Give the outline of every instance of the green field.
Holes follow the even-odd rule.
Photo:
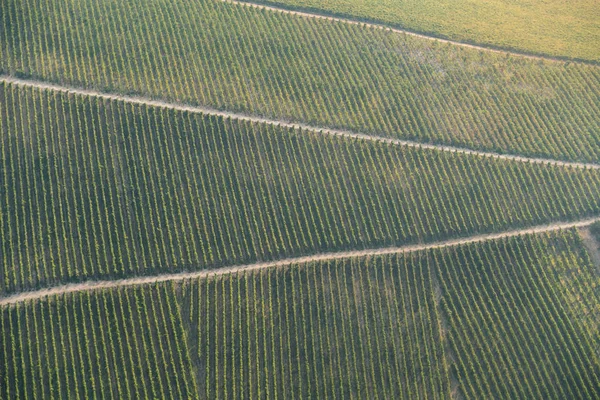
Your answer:
[[[308,398],[449,398],[458,394],[467,398],[596,398],[600,393],[599,322],[592,311],[600,309],[599,280],[575,230],[549,234],[528,236],[401,255],[366,257],[330,262],[300,264],[274,269],[147,286],[64,295],[3,308],[1,313],[0,378],[3,398]]]
[[[456,374],[466,398],[596,398],[600,392],[600,319],[598,321],[600,277],[574,230],[542,237],[532,236],[501,241],[487,242],[479,248],[465,246],[434,256],[442,297],[442,311],[448,316],[449,340],[457,355]]]
[[[326,251],[388,246],[436,240],[587,217],[600,214],[600,171],[534,164],[384,144],[172,110],[0,83],[0,148],[4,194],[0,207],[2,214],[2,275],[0,291],[4,293],[78,280],[210,268]]]
[[[6,0],[2,2],[3,29],[0,33],[0,72],[113,92],[129,93],[269,117],[275,119],[299,121],[319,126],[337,127],[383,136],[454,145],[483,150],[599,163],[600,159],[600,69],[596,66],[537,61],[435,43],[431,41],[359,26],[288,15],[210,0],[199,0],[185,6],[180,0],[104,1],[38,1],[35,7],[22,0]]]
[[[155,288],[147,286],[120,291],[84,292],[69,296],[59,296],[33,303],[2,309],[2,346],[0,375],[2,379],[0,397],[4,399],[19,398],[139,399],[174,398],[197,398],[197,386],[192,370],[191,360],[173,291],[166,286]]]
[[[201,397],[208,398],[434,398],[449,394],[448,367],[441,338],[438,311],[431,293],[430,271],[422,269],[411,259],[406,259],[390,256],[298,264],[283,268],[265,270],[260,273],[230,275],[185,282],[181,289],[183,324],[189,329],[192,353],[201,388]]]
[[[366,21],[378,22],[391,26],[458,41],[529,53],[600,62],[600,8],[595,0],[521,0],[515,1],[497,0],[306,0],[259,0],[255,2],[328,14]]]
[[[371,21],[481,45],[479,49],[374,27],[215,0],[0,0],[0,400],[29,399],[600,399],[600,63],[600,8],[590,1],[500,1],[280,0],[272,3]],[[551,55],[531,58],[517,52]]]

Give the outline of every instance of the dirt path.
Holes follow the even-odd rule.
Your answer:
[[[555,57],[522,53],[514,51],[504,50],[446,39],[439,38],[402,29],[391,27],[381,23],[365,22],[348,18],[334,16],[312,12],[292,10],[279,6],[259,4],[246,1],[228,0],[221,0],[222,2],[227,3],[277,12],[311,18],[321,19],[356,25],[360,25],[407,35],[429,40],[440,42],[477,50],[502,54],[509,54],[513,56],[537,60],[544,60],[554,62],[573,62],[594,65],[593,63],[584,61],[563,59]]]
[[[175,281],[236,273],[317,261],[325,261],[365,256],[404,253],[479,242],[527,234],[532,234],[571,228],[578,228],[585,227],[600,221],[600,216],[572,222],[560,222],[523,229],[474,236],[431,243],[350,251],[327,253],[284,259],[273,261],[227,267],[219,269],[136,277],[117,280],[93,281],[63,285],[36,291],[18,293],[4,298],[0,298],[0,306],[36,299],[52,295],[99,289],[148,284],[156,282]]]
[[[21,79],[5,75],[0,75],[0,82],[12,83],[20,86],[65,92],[88,96],[92,96],[110,100],[118,100],[136,104],[160,107],[177,110],[231,118],[241,120],[279,126],[296,129],[301,129],[315,133],[371,141],[401,146],[479,156],[518,162],[551,165],[584,169],[600,169],[600,164],[563,161],[551,159],[538,158],[474,150],[465,148],[443,145],[427,144],[414,141],[372,136],[346,130],[332,129],[325,127],[319,127],[303,124],[252,116],[244,114],[217,110],[213,108],[200,106],[191,106],[183,104],[167,102],[144,97],[113,94],[104,93],[94,90],[63,86],[41,81]]]

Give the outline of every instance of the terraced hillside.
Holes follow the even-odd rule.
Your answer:
[[[235,120],[31,88],[0,84],[3,174],[4,188],[2,236],[2,292],[9,292],[75,280],[201,269],[328,251],[397,245],[582,218],[600,214],[600,170],[526,163],[355,140]]]
[[[3,29],[0,33],[0,72],[119,93],[130,93],[284,120],[293,120],[319,126],[344,128],[374,135],[448,144],[490,151],[599,163],[600,159],[600,67],[588,65],[548,62],[464,48],[371,28],[289,15],[210,0],[196,0],[190,5],[179,0],[103,1],[39,1],[35,7],[22,0],[5,0],[2,4]]]
[[[259,0],[254,2],[275,6],[349,18],[354,20],[371,21],[429,35],[498,48],[511,49],[518,52],[539,54],[545,56],[570,58],[596,62],[600,61],[600,49],[596,45],[600,40],[600,10],[594,0],[580,0],[575,3],[559,0],[540,0],[518,1],[490,0],[482,1],[460,0],[320,0]]]
[[[206,399],[303,398],[376,399],[600,399],[600,67],[596,64],[536,58],[485,47],[476,48],[368,25],[213,0],[56,0],[0,0],[0,399]]]
[[[599,322],[594,314],[600,307],[597,290],[600,280],[575,230],[569,230],[396,255],[358,257],[350,259],[297,264],[258,271],[133,287],[59,295],[2,308],[2,323],[3,397],[201,398],[307,398],[448,398],[452,396],[510,398],[595,398],[600,392]]]

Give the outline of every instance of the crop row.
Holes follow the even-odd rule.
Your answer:
[[[174,290],[170,283],[115,290],[75,293],[0,309],[1,397],[6,398],[298,398],[446,398],[449,392],[448,368],[444,358],[437,316],[430,290],[428,271],[411,267],[411,260],[389,257],[299,265],[266,271],[185,282]]]
[[[439,321],[431,292],[429,270],[414,267],[414,258],[392,256],[350,259],[339,261],[310,263],[252,273],[218,277],[183,283],[182,314],[193,344],[197,351],[198,377],[204,377],[202,398],[389,398],[402,399],[448,397],[450,384],[439,329]]]
[[[600,303],[597,291],[600,281],[578,235],[572,230],[396,255],[374,256],[302,264],[171,283],[66,294],[4,307],[0,311],[0,398],[308,398],[449,398],[458,394],[469,398],[597,398],[600,393],[600,360],[597,315]]]
[[[158,288],[149,286],[118,291],[84,292],[71,295],[57,296],[37,302],[1,310],[0,330],[2,337],[0,397],[7,399],[49,399],[53,398],[102,399],[118,399],[195,398],[198,390],[192,370],[190,359],[173,290],[164,285]]]
[[[600,102],[598,97],[600,70],[597,66],[553,63],[507,57],[358,26],[287,15],[209,0],[147,0],[134,2],[78,0],[7,0],[2,2],[0,41],[0,71],[68,84],[124,93],[136,93],[154,97],[330,127],[341,127],[372,134],[463,146],[478,149],[593,162],[600,162]]]
[[[598,320],[600,279],[577,234],[572,230],[561,234],[552,234],[541,238],[534,236],[487,242],[476,248],[472,246],[460,246],[446,252],[433,252],[431,262],[437,268],[442,297],[441,303],[444,314],[448,315],[448,338],[456,356],[457,380],[467,398],[597,398],[600,394],[600,342],[598,336]]]
[[[2,177],[2,263],[0,291],[7,292],[92,277],[123,276],[205,268],[335,250],[364,248],[426,241],[599,214],[600,210],[600,174],[596,171],[515,162],[341,138],[290,129],[102,99],[2,84],[0,88],[0,153]]]

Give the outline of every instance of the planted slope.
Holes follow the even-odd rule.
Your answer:
[[[253,273],[232,275],[185,282],[174,290],[170,283],[132,288],[77,293],[6,307],[0,310],[1,397],[6,398],[92,398],[304,398],[311,396],[415,398],[449,395],[448,370],[440,337],[439,322],[431,294],[429,272],[412,269],[410,264],[393,256],[299,265]]]
[[[597,312],[600,308],[600,278],[575,230],[537,234],[399,255],[359,257],[348,260],[301,265],[230,276],[225,275],[184,284],[181,303],[184,322],[190,320],[190,348],[197,349],[196,374],[205,377],[203,397],[234,396],[249,387],[252,395],[286,398],[293,392],[299,397],[380,398],[448,398],[451,394],[469,398],[597,398],[600,394],[600,360]]]
[[[447,315],[448,337],[456,359],[454,367],[460,389],[467,398],[597,398],[600,394],[600,351],[598,311],[600,307],[600,277],[575,230],[543,235],[518,237],[482,243],[477,246],[462,246],[450,248],[446,252],[432,252],[442,298],[441,302],[443,313]]]
[[[89,398],[118,399],[197,398],[197,385],[192,371],[190,357],[173,290],[165,285],[158,287],[132,288],[99,292],[84,292],[49,298],[0,310],[0,329],[2,333],[0,379],[0,397],[7,399],[39,398],[44,399]]]
[[[62,83],[124,93],[131,93],[329,127],[340,127],[376,135],[448,144],[486,150],[592,162],[600,162],[600,68],[596,66],[535,61],[478,51],[364,27],[294,16],[209,0],[186,2],[180,0],[108,1],[30,1],[7,0],[2,3],[2,23],[4,28],[0,33],[0,71]]]
[[[311,10],[318,12],[383,23],[387,25],[470,43],[474,43],[521,52],[594,61],[600,61],[600,26],[597,22],[600,18],[600,10],[594,0],[582,0],[575,3],[558,0],[532,0],[525,2],[508,2],[504,0],[471,1],[467,0],[324,0],[259,0],[254,2]]]
[[[85,279],[204,269],[327,251],[388,246],[505,230],[560,220],[573,220],[600,214],[600,175],[599,171],[524,163],[391,145],[320,134],[89,97],[8,85],[0,87],[0,114],[2,174],[2,249],[1,292],[5,293]]]
[[[407,399],[448,397],[450,392],[449,371],[440,334],[440,322],[432,294],[430,270],[414,268],[412,256],[385,255],[305,264],[185,282],[182,288],[180,302],[203,398],[384,398]]]
[[[313,397],[364,398],[511,398],[598,398],[600,373],[597,311],[600,307],[598,292],[600,281],[574,229],[398,255],[371,256],[301,264],[172,283],[76,293],[7,306],[0,309],[0,377],[2,398],[112,397],[119,398],[300,398]]]

